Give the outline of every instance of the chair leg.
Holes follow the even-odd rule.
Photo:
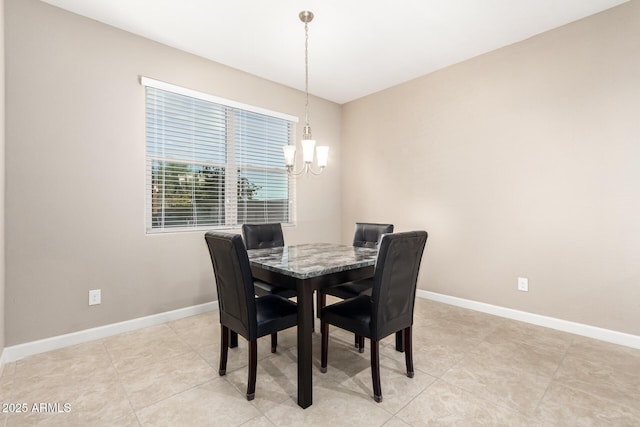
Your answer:
[[[253,400],[255,396],[256,377],[257,369],[257,340],[250,340],[249,343],[249,350],[248,383],[246,397],[248,401]]]
[[[359,353],[364,353],[365,340],[364,336],[362,336],[358,335],[357,338],[358,342],[357,346]]]
[[[329,324],[325,322],[321,322],[321,372],[326,374],[327,370],[328,350],[328,336],[329,332],[328,328]]]
[[[321,318],[321,311],[326,305],[326,294],[320,290],[317,291],[316,304],[316,314],[317,318]]]
[[[412,328],[411,326],[404,329],[405,360],[406,360],[407,375],[410,379],[414,377],[414,372],[412,356]]]
[[[372,339],[371,342],[371,367],[373,387],[374,399],[377,403],[382,402],[382,397],[380,379],[379,356],[379,342]]]
[[[277,345],[277,333],[272,333],[271,336],[271,351],[272,353],[276,353]]]
[[[228,354],[229,338],[229,328],[225,326],[221,325],[221,347],[220,354],[219,375],[223,377],[226,373],[227,358]]]
[[[396,334],[396,351],[400,352],[404,352],[405,350],[405,346],[403,340],[403,332],[401,331],[397,331]]]
[[[229,330],[229,348],[237,348],[238,346],[238,334],[235,332],[231,330]]]

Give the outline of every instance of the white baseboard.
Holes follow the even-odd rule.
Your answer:
[[[28,356],[99,339],[151,326],[162,324],[171,321],[219,309],[216,301],[207,303],[125,321],[89,329],[53,337],[17,345],[4,348],[3,354],[0,360],[2,364],[12,362]]]
[[[448,304],[507,318],[554,329],[596,339],[637,349],[640,349],[640,336],[615,331],[578,323],[531,313],[460,298],[432,292],[421,290],[417,290],[418,297],[432,300]]]

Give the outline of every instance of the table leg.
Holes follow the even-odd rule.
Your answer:
[[[312,405],[312,331],[313,309],[313,290],[303,280],[299,280],[297,284],[297,302],[298,306],[297,317],[298,324],[297,329],[298,369],[298,405],[304,409]]]

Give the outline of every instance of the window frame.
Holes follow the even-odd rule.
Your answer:
[[[272,168],[253,168],[248,164],[239,162],[235,155],[238,144],[234,129],[236,118],[229,120],[229,116],[234,116],[233,111],[239,111],[258,114],[287,121],[291,127],[288,133],[288,144],[295,144],[296,125],[300,119],[295,116],[219,97],[146,77],[140,75],[140,82],[145,90],[145,226],[145,234],[150,235],[199,231],[215,229],[232,229],[241,227],[242,223],[239,219],[239,212],[237,191],[238,187],[238,176],[245,170],[263,170],[267,172],[285,173],[288,197],[286,210],[288,221],[281,223],[288,226],[296,224],[296,202],[295,179],[278,165]],[[225,107],[225,133],[224,152],[226,152],[226,160],[224,164],[225,176],[224,224],[220,225],[173,226],[153,227],[152,164],[157,158],[150,156],[148,134],[147,130],[148,108],[147,88],[157,89],[175,94],[189,97],[219,105]],[[184,161],[185,165],[202,164],[194,159],[192,162]],[[166,156],[163,161],[174,160]],[[283,155],[281,166],[285,166]],[[212,162],[212,166],[221,166]]]

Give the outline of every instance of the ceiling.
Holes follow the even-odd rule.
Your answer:
[[[165,44],[294,88],[304,90],[304,24],[297,18],[301,10],[311,10],[316,17],[309,25],[309,93],[341,104],[412,79],[486,52],[505,46],[620,4],[627,0],[400,0],[203,0],[42,0],[48,3]]]

